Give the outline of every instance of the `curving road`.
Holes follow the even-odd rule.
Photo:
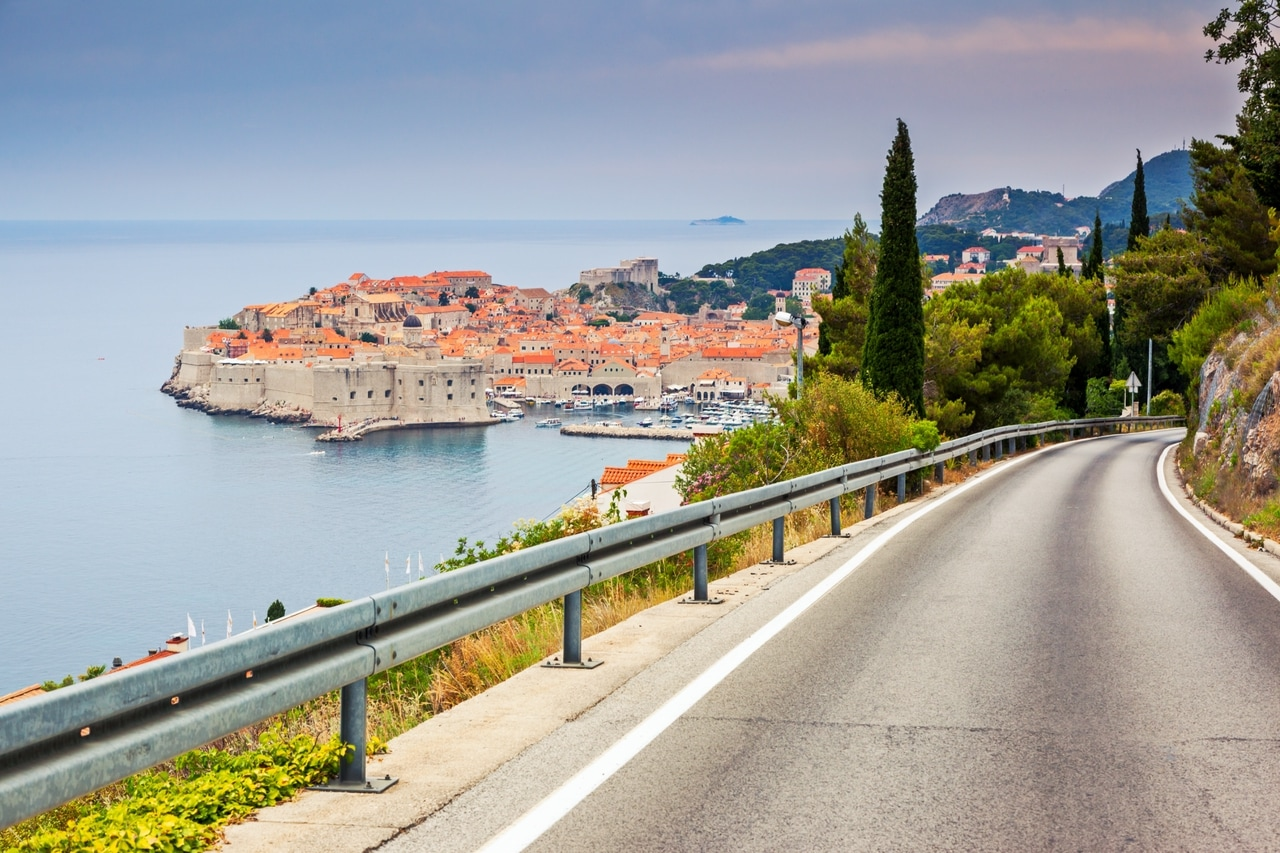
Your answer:
[[[1026,457],[930,509],[735,669],[530,845],[532,850],[964,850],[1279,849],[1280,828],[1280,604],[1178,515],[1158,491],[1155,471],[1160,452],[1179,436],[1165,431],[1078,442]],[[733,614],[420,826],[390,844],[389,850],[475,849],[555,790],[679,689],[888,528],[883,523]]]

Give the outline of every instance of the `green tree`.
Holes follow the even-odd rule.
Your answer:
[[[376,344],[379,342],[377,336],[369,332],[362,332],[359,337],[359,341],[370,344]]]
[[[1113,375],[1123,378],[1130,369],[1147,363],[1147,339],[1153,342],[1153,375],[1155,388],[1186,389],[1186,381],[1169,358],[1167,350],[1173,332],[1189,320],[1214,287],[1209,271],[1214,263],[1214,250],[1197,234],[1173,230],[1160,230],[1140,242],[1136,249],[1113,258],[1114,293],[1117,307]]]
[[[217,328],[221,330],[238,330],[241,328],[238,322],[234,318],[228,317],[219,321]]]
[[[897,393],[917,416],[924,417],[924,345],[923,292],[921,277],[921,260],[915,233],[917,182],[907,126],[899,118],[897,134],[888,155],[882,194],[882,226],[877,267],[870,299],[861,377],[868,387],[881,394]]]
[[[1236,119],[1237,134],[1221,137],[1238,155],[1263,205],[1269,208],[1280,208],[1280,45],[1277,41],[1277,28],[1280,23],[1280,4],[1275,0],[1240,0],[1234,9],[1224,8],[1204,29],[1204,33],[1218,44],[1206,52],[1205,59],[1223,64],[1240,63],[1237,81],[1239,91],[1248,97]]]
[[[868,300],[874,284],[879,254],[878,239],[870,233],[859,211],[855,216],[853,227],[845,232],[843,253],[840,268],[841,286],[838,291],[833,280],[832,299],[852,297],[865,304]]]
[[[472,285],[467,288],[464,294],[465,298],[474,299],[480,298],[480,292],[478,286]]]
[[[262,330],[261,337],[262,341],[266,343],[272,343],[274,339],[274,336],[272,332],[269,328],[265,328]]]
[[[858,375],[864,350],[869,297],[875,278],[879,248],[877,238],[870,233],[860,213],[856,213],[852,229],[845,230],[842,259],[833,278],[832,300],[815,300],[814,309],[823,320],[819,330],[819,356],[809,360],[805,366],[810,369],[829,372],[851,380]]]
[[[284,617],[286,612],[283,604],[279,599],[275,599],[269,606],[266,613],[266,621],[271,622]]]
[[[1139,149],[1137,153],[1137,165],[1135,175],[1134,194],[1133,194],[1127,250],[1132,250],[1136,247],[1138,239],[1148,236],[1150,229],[1145,188],[1145,182],[1142,157]]]
[[[1103,234],[1100,212],[1096,211],[1094,224],[1091,234],[1090,248],[1082,269],[1082,278],[1100,280],[1104,279]]]
[[[1216,282],[1232,276],[1262,278],[1277,270],[1277,245],[1272,235],[1268,211],[1261,203],[1245,169],[1234,151],[1216,146],[1206,141],[1193,139],[1191,146],[1193,190],[1190,206],[1184,207],[1182,217],[1188,229],[1203,238],[1213,250],[1214,259],[1209,273]]]
[[[956,434],[967,427],[978,430],[1004,424],[1049,419],[1059,414],[1079,363],[1082,376],[1099,367],[1102,348],[1096,330],[1096,313],[1106,310],[1099,283],[1047,274],[1027,274],[1013,267],[986,276],[979,281],[954,284],[925,306],[929,360],[925,372],[930,379],[929,412],[946,434]],[[1080,380],[1079,398],[1083,408],[1084,380]]]
[[[448,292],[444,291],[440,291],[438,298],[438,306],[448,306],[451,302]]]
[[[1067,276],[1071,274],[1070,271],[1065,262],[1064,255],[1061,247],[1057,247],[1057,271],[1059,276]]]

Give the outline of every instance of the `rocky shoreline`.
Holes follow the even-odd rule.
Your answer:
[[[173,398],[179,407],[200,411],[210,415],[239,415],[256,418],[262,418],[274,423],[306,424],[318,427],[327,427],[329,424],[315,423],[311,412],[300,408],[279,403],[266,402],[254,408],[230,408],[213,405],[208,400],[209,386],[188,386],[177,383],[178,368],[176,365],[173,374],[160,388],[161,392]]]

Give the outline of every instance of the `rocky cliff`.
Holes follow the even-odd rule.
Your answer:
[[[1184,448],[1181,459],[1184,472],[1195,493],[1232,517],[1275,538],[1280,535],[1280,399],[1280,316],[1273,302],[1268,302],[1264,310],[1247,321],[1227,340],[1220,342],[1205,360],[1199,378],[1198,413],[1193,446]]]

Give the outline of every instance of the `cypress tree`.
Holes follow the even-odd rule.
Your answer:
[[[1057,249],[1057,256],[1058,274],[1063,277],[1070,275],[1070,272],[1065,263],[1063,251],[1060,245]]]
[[[1131,212],[1131,218],[1127,244],[1127,251],[1136,248],[1138,237],[1149,237],[1150,224],[1148,215],[1143,164],[1140,150],[1138,150],[1134,189]]]
[[[1104,280],[1103,240],[1102,227],[1100,219],[1100,212],[1096,211],[1091,244],[1087,260],[1088,274],[1081,277]]]
[[[915,231],[917,185],[907,126],[899,118],[897,134],[888,155],[882,194],[882,227],[879,245],[879,257],[871,294],[862,368],[863,383],[878,393],[896,392],[918,416],[923,417],[924,344],[923,291],[920,255]]]

